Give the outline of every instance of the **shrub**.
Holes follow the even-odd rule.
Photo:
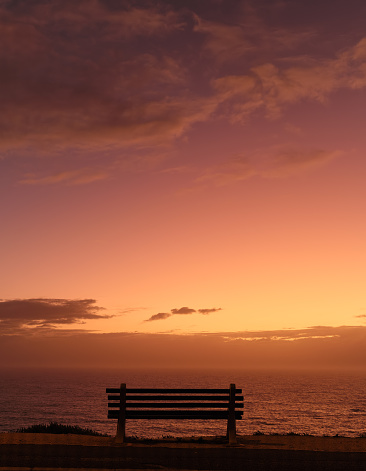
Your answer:
[[[75,434],[80,435],[103,436],[108,436],[108,435],[97,432],[87,428],[83,428],[78,426],[66,425],[60,424],[56,422],[51,422],[48,424],[41,424],[33,425],[29,427],[20,428],[15,432],[22,433],[40,433],[63,434]]]

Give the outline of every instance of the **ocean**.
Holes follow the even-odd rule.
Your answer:
[[[286,434],[291,433],[330,436],[338,435],[356,437],[366,433],[366,373],[324,372],[311,373],[303,372],[277,372],[225,370],[189,370],[69,369],[6,369],[0,371],[0,432],[14,431],[19,428],[42,423],[56,422],[90,428],[96,431],[113,435],[116,429],[116,421],[107,419],[107,400],[106,387],[118,387],[123,381],[129,387],[212,388],[225,388],[234,382],[237,388],[242,388],[244,397],[244,419],[237,422],[237,433],[242,434]],[[172,436],[176,437],[222,435],[226,434],[226,421],[159,421],[138,420],[127,422],[126,433],[131,436],[155,438]]]

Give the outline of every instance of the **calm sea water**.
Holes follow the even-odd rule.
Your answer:
[[[252,434],[258,431],[265,433],[303,433],[315,435],[330,435],[357,436],[366,433],[366,374],[324,373],[311,374],[305,373],[279,373],[227,371],[115,370],[35,370],[2,370],[0,386],[0,432],[13,431],[18,428],[52,421],[85,427],[113,435],[116,428],[116,421],[107,419],[107,400],[106,387],[119,387],[120,382],[126,382],[128,387],[198,387],[226,388],[233,382],[244,391],[244,419],[237,422],[238,434]],[[142,437],[224,435],[226,431],[226,421],[154,421],[127,421],[127,434]]]

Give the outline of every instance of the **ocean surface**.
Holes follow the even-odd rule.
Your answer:
[[[207,370],[117,370],[15,369],[0,370],[0,432],[14,431],[19,428],[42,423],[56,422],[90,428],[96,431],[113,435],[116,429],[116,420],[107,420],[107,400],[106,387],[118,387],[124,381],[128,387],[211,388],[227,388],[231,382],[244,391],[244,419],[236,422],[238,434],[253,434],[257,432],[268,434],[277,433],[281,434],[292,433],[326,436],[340,435],[354,437],[366,434],[366,373],[341,373],[329,372],[317,373],[225,371]],[[173,436],[178,437],[226,435],[226,421],[158,421],[139,420],[127,422],[126,435],[152,438]]]

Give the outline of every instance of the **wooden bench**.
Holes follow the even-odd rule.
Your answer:
[[[210,420],[223,419],[227,420],[227,438],[230,444],[236,443],[236,420],[242,418],[243,412],[243,398],[241,389],[236,389],[235,384],[231,384],[229,389],[178,389],[144,388],[126,388],[126,384],[121,384],[120,388],[107,388],[108,400],[108,418],[118,420],[117,427],[116,441],[124,442],[126,437],[125,432],[126,419],[154,419],[171,420],[189,419]]]

